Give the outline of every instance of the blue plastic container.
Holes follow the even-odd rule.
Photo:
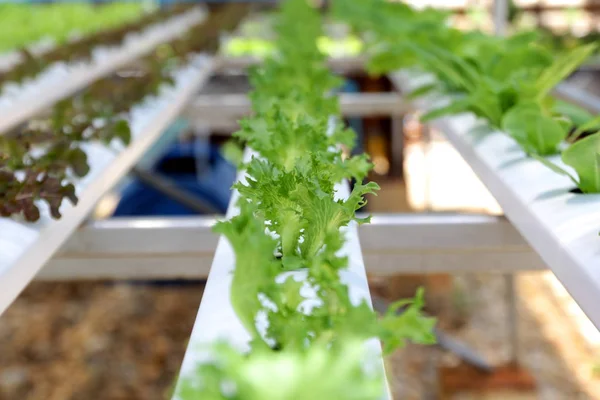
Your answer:
[[[210,205],[223,214],[226,212],[231,194],[230,189],[236,177],[236,169],[221,156],[217,148],[199,140],[191,143],[178,143],[173,145],[151,170],[171,179],[179,188],[197,196],[202,201]],[[134,180],[123,189],[121,199],[113,215],[117,217],[168,216],[182,216],[197,215],[199,214],[142,182]]]

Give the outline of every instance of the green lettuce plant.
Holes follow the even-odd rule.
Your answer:
[[[242,355],[226,346],[218,346],[212,360],[199,366],[195,375],[186,377],[178,392],[182,399],[263,399],[380,398],[384,389],[383,376],[368,374],[364,369],[363,346],[368,339],[380,339],[386,355],[408,342],[433,343],[434,320],[422,314],[423,294],[420,290],[414,298],[394,304],[384,316],[378,316],[366,299],[356,301],[341,276],[349,267],[349,259],[341,253],[345,240],[343,229],[353,223],[367,223],[369,219],[358,219],[355,212],[366,204],[365,195],[379,189],[374,182],[363,183],[372,166],[366,156],[346,156],[342,148],[352,149],[356,134],[342,127],[337,97],[332,94],[342,81],[327,70],[325,57],[316,43],[322,35],[322,21],[317,11],[308,6],[305,0],[288,0],[282,4],[274,22],[276,53],[251,73],[253,115],[241,121],[241,130],[234,135],[251,147],[256,155],[243,164],[245,180],[234,184],[239,193],[238,215],[216,225],[215,230],[228,238],[236,259],[230,294],[231,305],[251,338],[248,354]],[[336,198],[337,184],[352,177],[357,182],[346,199]],[[268,371],[277,371],[283,375],[273,375]],[[266,324],[259,329],[258,320]]]
[[[370,70],[375,73],[382,73],[397,69],[415,66],[435,77],[434,82],[418,88],[410,96],[414,98],[431,93],[446,95],[450,103],[429,111],[421,118],[425,122],[445,115],[470,112],[483,119],[494,129],[502,129],[519,143],[527,153],[541,155],[556,154],[571,129],[582,121],[583,110],[557,103],[550,97],[551,91],[557,84],[567,77],[597,49],[594,44],[578,46],[555,55],[541,44],[540,35],[535,32],[521,32],[505,38],[492,36],[477,32],[462,32],[444,23],[444,15],[430,10],[416,11],[404,4],[383,5],[379,0],[348,1],[340,0],[334,14],[351,24],[356,29],[366,31],[374,38],[368,44],[367,53],[371,54]],[[378,18],[364,18],[365,15]]]
[[[546,159],[541,157],[535,157],[541,162],[556,173],[569,177],[580,190],[584,193],[600,193],[600,132],[591,135],[572,144],[562,152],[562,161],[567,165],[573,168],[577,176],[575,176],[565,169]]]
[[[504,116],[502,120],[502,130],[510,135],[523,149],[526,153],[540,155],[542,156],[555,154],[559,151],[559,146],[565,139],[569,131],[570,123],[567,119],[551,115],[537,103],[533,102],[522,102],[510,109]]]
[[[45,38],[53,38],[57,44],[64,43],[73,33],[89,34],[126,23],[139,18],[143,11],[143,5],[136,2],[121,2],[107,4],[100,6],[85,4],[60,3],[54,4],[12,4],[8,3],[0,4],[0,53],[6,51],[34,44],[35,42]]]
[[[375,192],[379,187],[373,182],[361,184],[372,166],[365,156],[344,157],[338,143],[351,148],[355,139],[353,131],[337,127],[326,134],[333,117],[340,127],[338,99],[328,94],[342,82],[326,69],[325,60],[316,43],[322,34],[321,19],[303,0],[290,0],[282,6],[280,17],[275,22],[277,56],[266,60],[263,66],[252,71],[251,78],[254,88],[251,98],[254,115],[241,121],[242,129],[234,135],[244,141],[259,155],[245,164],[246,182],[234,185],[240,194],[238,216],[217,225],[217,231],[224,234],[233,245],[237,259],[232,288],[232,304],[249,332],[253,335],[253,344],[260,347],[272,345],[279,349],[302,348],[309,343],[334,340],[338,331],[345,331],[355,337],[379,337],[390,341],[392,325],[382,326],[367,303],[352,304],[347,287],[341,283],[339,273],[348,267],[346,259],[337,255],[344,241],[340,229],[353,221],[363,223],[369,220],[356,220],[355,212],[366,204],[364,195]],[[317,305],[313,306],[310,313],[300,311],[300,283],[290,278],[279,284],[274,283],[282,271],[305,271],[307,275],[303,283],[316,290]],[[429,342],[433,338],[427,335],[433,322],[423,316],[413,334],[406,337],[398,331],[398,339],[409,338]],[[346,200],[335,200],[335,186],[339,182],[350,177],[358,182]],[[253,322],[261,310],[266,313],[269,327],[265,338],[259,334]],[[258,300],[259,296],[265,296],[275,309],[265,308]],[[243,244],[253,240],[260,240],[254,249]],[[260,275],[255,273],[256,263],[264,265]],[[265,228],[276,235],[274,240],[264,232]],[[248,276],[252,274],[257,274],[252,281]]]
[[[306,351],[288,350],[275,353],[268,350],[255,351],[247,355],[242,354],[225,343],[217,343],[208,350],[212,357],[212,362],[199,364],[191,375],[185,378],[177,393],[179,400],[264,400],[268,399],[289,400],[339,399],[350,400],[377,400],[381,398],[383,387],[383,378],[374,367],[370,372],[364,367],[367,357],[362,340],[345,338],[331,348],[318,343]],[[377,361],[372,359],[372,365]]]

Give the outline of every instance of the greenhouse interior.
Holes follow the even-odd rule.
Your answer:
[[[600,0],[485,0],[55,1],[0,1],[0,400],[531,400],[600,400]]]

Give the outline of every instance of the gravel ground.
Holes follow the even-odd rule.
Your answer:
[[[150,400],[167,398],[173,380],[179,369],[204,286],[199,284],[180,287],[151,287],[122,284],[108,285],[101,283],[34,283],[25,291],[0,320],[0,400],[87,400],[91,399],[130,400]]]
[[[537,390],[527,396],[518,398],[549,400],[587,400],[600,399],[600,382],[594,374],[597,352],[593,351],[575,328],[572,320],[562,312],[566,305],[558,302],[543,278],[543,273],[528,273],[519,275],[517,282],[519,307],[518,330],[519,334],[518,349],[518,361],[536,380]],[[465,342],[496,367],[510,362],[512,352],[509,337],[507,309],[504,297],[505,289],[503,276],[485,274],[458,277],[455,282],[465,293],[469,293],[466,303],[468,317],[463,327],[448,331],[452,336]],[[396,399],[439,399],[436,375],[438,366],[455,366],[458,362],[458,358],[447,352],[434,347],[428,348],[410,346],[393,356],[389,362],[393,372],[390,380]],[[479,399],[488,398],[481,395],[467,396],[466,394],[455,399]],[[501,396],[497,398],[507,400],[509,396]]]

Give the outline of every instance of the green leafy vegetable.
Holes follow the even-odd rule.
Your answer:
[[[502,121],[502,129],[514,138],[528,154],[547,155],[556,154],[559,150],[559,146],[567,136],[569,125],[566,121],[549,115],[545,115],[543,109],[536,103],[530,102],[528,103],[521,103],[512,108],[504,117]]]
[[[565,102],[566,101],[556,100],[553,106],[553,112],[559,115],[563,115],[571,121],[573,126],[579,127],[587,123],[595,117],[590,113],[584,109],[571,103]]]
[[[231,289],[231,304],[251,337],[250,352],[244,356],[225,346],[217,346],[214,360],[198,367],[197,374],[179,388],[183,399],[314,399],[335,398],[377,399],[383,394],[383,377],[369,374],[363,369],[363,347],[368,339],[381,339],[386,355],[408,342],[434,343],[432,331],[435,320],[422,315],[423,297],[420,291],[414,299],[397,304],[380,319],[366,299],[356,300],[341,278],[350,261],[341,253],[345,240],[343,228],[355,223],[367,223],[370,218],[358,219],[355,212],[366,204],[365,194],[374,194],[379,188],[375,182],[364,182],[372,166],[366,155],[347,157],[341,147],[352,148],[356,140],[354,132],[341,126],[338,98],[332,94],[342,82],[326,68],[325,59],[316,42],[323,35],[321,15],[303,0],[288,0],[282,4],[274,23],[276,49],[273,56],[251,72],[253,115],[240,122],[241,130],[234,135],[252,148],[256,155],[245,164],[245,180],[233,185],[239,191],[238,215],[217,225],[215,229],[227,237],[234,251],[236,262]],[[346,199],[339,199],[337,191],[340,182],[351,178],[357,181]],[[258,316],[266,325],[266,329],[258,329]],[[400,306],[404,310],[399,316],[396,311]],[[321,375],[327,369],[330,376]]]
[[[559,83],[566,78],[593,53],[597,46],[594,44],[589,44],[584,46],[578,47],[570,51],[559,56],[550,67],[544,70],[537,80],[535,85],[538,100],[541,100],[550,93],[551,90]]]
[[[541,162],[555,172],[569,177],[581,190],[584,193],[600,193],[600,132],[599,132],[578,141],[563,151],[562,159],[565,164],[570,166],[577,172],[578,179],[561,167],[541,157],[535,157]]]
[[[181,400],[264,400],[268,399],[289,400],[339,399],[350,400],[380,400],[383,390],[383,377],[375,371],[367,371],[365,367],[366,355],[362,341],[350,337],[342,340],[332,348],[321,344],[314,345],[308,351],[283,351],[275,353],[268,351],[255,351],[245,356],[224,343],[217,343],[210,349],[214,362],[199,364],[192,378],[186,378],[177,393]],[[373,367],[376,368],[376,360],[372,360]]]
[[[573,133],[570,138],[570,141],[573,142],[577,140],[583,134],[587,131],[596,131],[600,130],[600,116],[594,117],[590,117],[587,121],[580,123],[577,129]]]
[[[142,14],[143,8],[141,4],[120,2],[100,6],[89,4],[12,4],[8,3],[0,4],[0,52],[32,44],[42,39],[52,38],[59,43],[66,41],[72,33],[87,34],[128,22],[138,18]]]

